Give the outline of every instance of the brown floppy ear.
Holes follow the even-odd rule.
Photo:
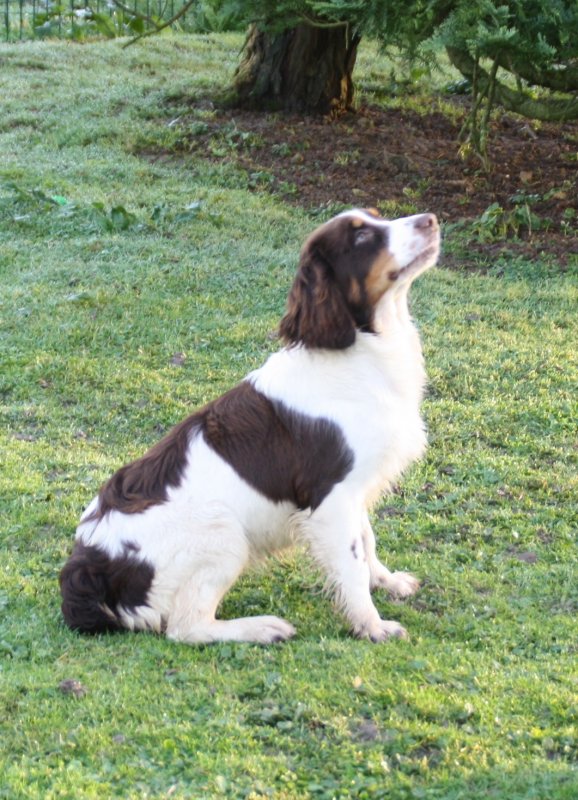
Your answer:
[[[280,335],[290,345],[302,344],[307,347],[315,348],[344,349],[353,344],[356,336],[355,322],[344,297],[333,276],[330,267],[320,254],[308,247],[303,254],[298,272],[289,294],[286,313],[280,324]]]

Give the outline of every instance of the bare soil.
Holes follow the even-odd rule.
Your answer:
[[[533,257],[548,255],[564,268],[570,253],[578,254],[578,123],[556,124],[535,123],[505,113],[494,121],[490,140],[491,171],[485,172],[478,157],[461,155],[458,139],[465,108],[457,97],[455,120],[437,110],[414,111],[367,106],[333,120],[303,116],[257,113],[245,110],[212,108],[202,103],[191,109],[190,135],[186,136],[186,149],[199,157],[231,160],[247,171],[256,190],[268,189],[309,210],[338,205],[378,207],[386,216],[393,208],[402,213],[432,210],[447,224],[463,220],[474,224],[470,254],[472,265],[460,254],[461,267],[478,266],[481,253],[492,259],[501,251]],[[484,211],[498,203],[490,222],[483,219]],[[187,119],[179,121],[186,131]]]

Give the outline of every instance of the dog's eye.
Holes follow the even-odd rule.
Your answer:
[[[354,245],[359,246],[365,244],[373,240],[375,235],[373,229],[367,226],[365,226],[355,230],[354,235]]]

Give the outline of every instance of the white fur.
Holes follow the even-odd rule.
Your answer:
[[[225,621],[215,619],[220,600],[250,562],[299,541],[306,543],[323,572],[355,634],[379,641],[406,633],[399,623],[380,619],[369,590],[380,586],[398,598],[414,594],[419,584],[410,574],[389,572],[377,559],[374,536],[367,513],[373,503],[425,449],[426,437],[419,410],[425,378],[419,337],[408,312],[407,293],[412,277],[402,280],[381,299],[377,312],[378,334],[358,333],[354,345],[344,350],[315,350],[299,346],[280,350],[247,378],[258,391],[305,415],[330,419],[338,425],[354,455],[354,466],[342,483],[336,485],[315,511],[299,511],[289,502],[273,503],[252,488],[197,435],[190,442],[187,467],[179,488],[169,490],[169,500],[138,514],[124,514],[113,510],[98,521],[82,521],[76,534],[84,543],[102,546],[112,557],[122,552],[123,542],[138,542],[140,556],[154,565],[155,577],[147,605],[125,613],[122,620],[130,628],[164,630],[170,638],[190,643],[230,640],[245,640],[265,643],[289,638],[295,631],[289,623],[271,616]],[[371,223],[389,226],[391,247],[400,268],[411,262],[417,254],[420,242],[413,230],[412,218],[384,223],[368,217]]]

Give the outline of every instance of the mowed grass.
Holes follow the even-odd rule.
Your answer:
[[[552,263],[503,262],[485,274],[433,270],[413,288],[413,309],[422,333],[431,384],[424,409],[430,431],[429,454],[374,511],[380,553],[392,568],[412,570],[424,581],[419,595],[403,605],[376,598],[384,617],[400,619],[412,638],[379,646],[353,640],[320,589],[319,574],[301,552],[268,562],[240,581],[223,603],[223,616],[278,613],[297,625],[298,637],[280,648],[229,644],[191,649],[148,634],[83,638],[65,629],[59,615],[58,573],[68,554],[79,515],[111,471],[138,455],[191,410],[231,386],[278,346],[273,337],[304,236],[324,218],[254,191],[249,177],[224,160],[210,165],[183,156],[161,159],[146,154],[148,145],[171,141],[171,121],[186,110],[186,98],[218,90],[230,79],[242,40],[233,36],[157,38],[125,50],[116,42],[78,46],[63,42],[0,46],[1,153],[0,220],[0,544],[0,798],[392,798],[573,800],[578,795],[577,574],[576,258],[564,274]],[[361,69],[376,70],[375,57],[362,57]]]

